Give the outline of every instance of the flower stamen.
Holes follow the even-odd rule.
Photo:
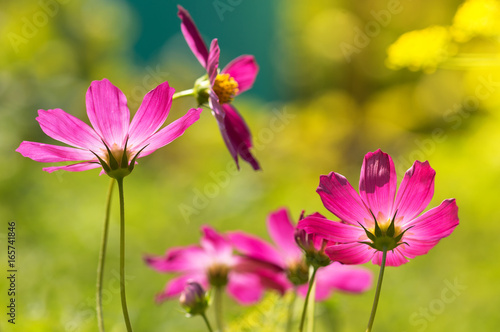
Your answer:
[[[239,91],[238,84],[235,79],[228,74],[218,74],[213,85],[213,89],[219,99],[219,103],[222,104],[231,102]]]

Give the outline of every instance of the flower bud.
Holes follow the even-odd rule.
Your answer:
[[[182,307],[185,309],[188,316],[192,316],[204,313],[208,307],[208,300],[205,291],[199,283],[194,281],[189,281],[186,285],[180,296],[179,301]]]

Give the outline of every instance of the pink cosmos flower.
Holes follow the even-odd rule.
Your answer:
[[[207,99],[218,124],[220,132],[229,151],[239,168],[238,156],[250,163],[254,170],[260,169],[259,164],[250,151],[252,144],[251,134],[247,125],[239,113],[230,103],[235,97],[252,87],[259,69],[254,57],[249,55],[240,56],[233,60],[219,73],[219,58],[220,50],[216,39],[212,40],[209,51],[203,40],[193,20],[187,10],[182,7],[178,6],[182,32],[188,45],[200,63],[207,72],[208,79],[197,83],[196,91],[200,105],[205,103]]]
[[[228,234],[235,248],[246,256],[254,259],[276,265],[284,271],[281,280],[286,290],[293,289],[295,285],[299,294],[304,297],[307,293],[308,285],[308,274],[309,268],[306,262],[304,253],[296,242],[297,230],[293,225],[287,209],[282,208],[270,214],[267,220],[268,231],[276,247],[254,236],[241,232],[235,232]],[[370,288],[372,283],[372,273],[366,269],[344,265],[334,262],[327,266],[319,268],[316,275],[316,300],[320,301],[328,298],[334,290],[355,293],[364,292]],[[320,252],[323,240],[315,236],[311,241],[311,249]],[[322,216],[316,213],[316,217],[320,218]]]
[[[163,291],[157,297],[158,302],[178,296],[183,290],[188,282],[193,281],[197,282],[205,288],[212,287],[227,287],[228,293],[241,304],[252,304],[258,301],[262,296],[264,289],[274,289],[283,294],[284,290],[276,276],[276,268],[268,264],[234,254],[232,245],[229,239],[207,226],[202,226],[203,235],[200,245],[174,248],[168,250],[165,256],[146,256],[145,261],[149,266],[159,272],[174,273],[180,273],[181,275],[170,280]]]
[[[132,170],[137,158],[143,157],[168,144],[183,134],[186,129],[199,119],[201,109],[191,109],[183,116],[160,130],[168,115],[171,105],[174,89],[169,87],[168,82],[163,83],[147,94],[130,124],[130,115],[126,98],[123,93],[106,79],[99,81],[93,81],[88,90],[86,96],[87,115],[93,128],[77,118],[60,109],[39,110],[37,120],[45,134],[72,147],[60,146],[34,142],[24,141],[16,151],[27,157],[39,162],[75,162],[69,165],[48,167],[43,169],[48,172],[52,172],[56,170],[81,171],[102,167],[105,172],[112,177],[128,175]]]
[[[443,238],[449,236],[459,223],[457,206],[454,199],[446,199],[438,206],[420,215],[433,197],[435,172],[427,162],[416,161],[406,173],[396,194],[397,180],[394,165],[390,156],[380,150],[366,154],[361,170],[359,189],[359,194],[354,190],[345,177],[335,172],[320,177],[320,184],[317,190],[326,208],[341,220],[337,222],[311,216],[300,221],[298,227],[309,233],[314,233],[336,244],[328,246],[324,252],[333,260],[348,264],[361,264],[372,260],[374,264],[381,265],[383,249],[387,250],[387,266],[398,266],[419,255],[424,255]]]

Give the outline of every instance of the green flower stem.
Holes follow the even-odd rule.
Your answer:
[[[311,304],[310,302],[307,309],[308,313],[307,326],[306,331],[309,332],[313,332],[314,330],[314,324],[315,318],[314,320],[315,306],[316,282],[315,278],[311,275],[312,281],[312,285],[310,286],[311,290],[311,293],[313,298]]]
[[[202,313],[201,315],[206,324],[207,328],[208,328],[209,332],[213,332],[213,331],[209,322],[207,318],[205,313]]]
[[[96,295],[96,309],[98,325],[99,332],[105,332],[102,306],[102,289],[104,269],[105,260],[107,245],[109,222],[111,202],[114,185],[114,179],[111,179],[109,188],[108,190],[106,206],[105,215],[101,245],[98,262],[97,272]]]
[[[367,332],[371,332],[375,317],[379,299],[383,278],[385,268],[387,253],[387,248],[384,247],[383,251],[383,255],[380,270],[377,285],[375,296],[374,300],[370,317],[366,331]]]
[[[292,298],[290,300],[288,310],[288,316],[287,320],[286,329],[287,332],[291,332],[292,331],[293,319],[293,313],[297,296],[296,295],[297,291],[297,287],[295,286],[294,286],[291,294]]]
[[[310,277],[308,291],[305,299],[304,306],[302,313],[300,325],[299,330],[301,332],[303,331],[307,309],[308,303],[312,290],[314,287],[315,276],[318,269],[318,267],[314,267],[312,273]],[[310,317],[311,320],[314,317]]]
[[[171,98],[174,100],[178,98],[189,96],[194,96],[195,94],[193,89],[189,89],[187,90],[186,90],[174,93],[173,97]]]
[[[125,233],[124,226],[125,228],[124,213],[124,197],[123,182],[123,178],[117,178],[116,180],[118,184],[119,191],[120,205],[120,288],[122,309],[125,322],[127,328],[127,332],[132,332],[132,328],[131,326],[127,308],[125,288],[125,277],[124,279],[125,271]]]
[[[223,321],[222,299],[223,293],[223,287],[219,286],[218,286],[216,287],[215,288],[214,303],[215,315],[216,325],[219,332],[221,332],[224,330]]]

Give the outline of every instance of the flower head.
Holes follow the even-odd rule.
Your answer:
[[[250,151],[252,140],[250,131],[244,120],[231,103],[235,97],[252,87],[258,71],[258,66],[253,56],[245,55],[238,57],[230,62],[226,67],[219,71],[219,60],[220,50],[216,38],[211,42],[210,49],[208,49],[188,11],[178,5],[179,10],[178,15],[181,20],[181,30],[191,50],[206,71],[206,75],[197,80],[194,89],[199,106],[208,102],[215,117],[224,141],[231,155],[239,168],[239,157],[248,162],[256,170],[260,169],[259,164]]]
[[[374,264],[381,264],[383,250],[387,251],[387,266],[398,266],[419,255],[424,255],[443,238],[450,235],[459,222],[458,217],[458,209],[454,199],[447,199],[438,206],[420,215],[433,197],[435,172],[428,163],[416,161],[406,173],[396,195],[397,181],[394,165],[391,157],[380,150],[366,154],[361,170],[359,189],[359,194],[354,190],[345,177],[335,172],[320,177],[320,184],[317,190],[326,208],[341,220],[337,222],[314,216],[307,217],[299,222],[299,228],[322,237],[333,243],[324,250],[332,260],[347,264],[360,264],[373,260]]]
[[[37,120],[45,134],[72,147],[60,146],[26,141],[22,142],[16,151],[27,157],[39,162],[77,162],[69,165],[46,167],[44,171],[51,172],[56,170],[81,171],[102,167],[109,176],[116,178],[121,178],[129,174],[133,169],[137,159],[143,157],[168,144],[183,134],[186,129],[199,119],[201,109],[190,109],[187,114],[160,130],[168,115],[172,100],[174,89],[169,87],[168,82],[162,83],[146,95],[139,109],[129,124],[130,114],[124,94],[106,79],[91,82],[86,95],[87,114],[92,127],[75,117],[60,109],[39,110]]]
[[[239,256],[234,254],[231,242],[227,237],[205,225],[202,229],[203,235],[200,245],[196,245],[170,249],[165,256],[146,256],[145,261],[152,268],[159,272],[176,273],[182,274],[168,282],[165,289],[156,297],[159,302],[179,295],[189,281],[195,281],[205,288],[212,287],[227,287],[228,293],[240,303],[245,304],[251,304],[257,302],[262,296],[264,289],[274,289],[280,292],[285,291],[275,276],[277,268],[270,264]]]
[[[306,296],[308,285],[309,261],[307,253],[320,255],[323,249],[323,239],[315,235],[308,237],[294,226],[287,210],[283,208],[268,215],[267,224],[268,231],[276,247],[254,236],[241,232],[235,232],[228,234],[236,249],[246,256],[256,260],[279,266],[284,272],[282,276],[282,281],[287,289],[297,288],[298,293],[302,296]],[[337,290],[354,293],[359,293],[371,288],[372,278],[371,272],[363,268],[347,266],[335,262],[318,269],[316,282],[316,300],[323,300],[329,297],[332,291]],[[308,249],[305,255],[295,239],[302,243],[307,243]],[[315,212],[314,216],[322,217]]]

